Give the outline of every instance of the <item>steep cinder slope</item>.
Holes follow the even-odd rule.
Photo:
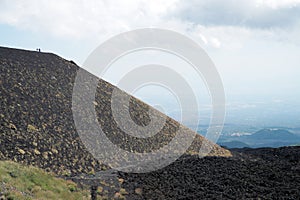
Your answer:
[[[91,155],[81,141],[75,126],[72,113],[72,95],[74,83],[77,72],[80,68],[72,62],[63,59],[53,54],[5,48],[0,48],[0,94],[1,98],[0,105],[0,158],[13,160],[19,162],[34,165],[61,174],[67,173],[76,174],[81,172],[86,173],[100,170],[105,166]],[[174,136],[181,125],[168,117],[165,125],[160,132],[146,141],[142,139],[137,139],[122,132],[118,127],[112,116],[110,105],[111,92],[116,87],[103,80],[99,79],[94,105],[95,104],[98,120],[101,124],[105,133],[110,140],[127,151],[136,152],[145,152],[161,148],[161,146],[168,143]],[[148,112],[151,107],[131,96],[130,107],[130,114],[136,123],[141,125],[149,123],[149,119]],[[231,156],[230,152],[216,145],[206,142],[205,145],[212,145],[213,149],[209,155],[222,156]],[[205,139],[198,134],[188,152],[197,152]],[[193,134],[191,130],[185,128],[188,134]],[[94,76],[86,72],[88,76],[95,78]]]

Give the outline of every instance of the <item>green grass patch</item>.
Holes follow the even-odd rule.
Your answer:
[[[82,189],[77,187],[75,183],[71,181],[67,181],[63,179],[57,178],[53,174],[44,172],[44,171],[38,168],[30,166],[26,166],[9,161],[0,161],[0,191],[5,195],[7,199],[16,200],[45,199],[66,200],[89,199],[89,190]]]

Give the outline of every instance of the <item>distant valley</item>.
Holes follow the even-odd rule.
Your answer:
[[[299,128],[281,127],[260,127],[244,125],[230,124],[224,124],[222,132],[217,142],[220,145],[229,148],[242,148],[246,147],[251,148],[272,147],[274,148],[286,146],[300,146],[300,135]],[[202,125],[204,126],[199,126],[197,132],[202,135],[206,136],[208,125]]]

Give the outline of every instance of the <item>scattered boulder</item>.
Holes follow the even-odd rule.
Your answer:
[[[18,149],[18,152],[23,155],[26,153],[23,149]]]

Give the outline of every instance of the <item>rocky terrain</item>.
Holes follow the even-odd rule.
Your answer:
[[[195,199],[299,199],[300,193],[300,147],[284,147],[280,148],[266,148],[252,149],[248,148],[240,149],[231,149],[233,157],[208,157],[200,158],[195,155],[185,155],[172,164],[155,172],[140,174],[117,172],[114,181],[107,181],[107,179],[94,180],[101,182],[95,190],[98,199]],[[54,199],[67,194],[68,199],[82,199],[87,198],[87,191],[82,190],[80,185],[76,186],[73,182],[67,181],[65,186],[60,183],[56,185],[52,184],[56,179],[45,173],[32,167],[19,166],[14,163],[5,161],[0,161],[0,199]],[[30,189],[34,185],[34,190]],[[92,177],[95,175],[88,175]]]
[[[5,48],[0,48],[0,160],[10,160],[28,165],[32,165],[54,173],[58,176],[69,179],[80,174],[91,176],[98,172],[108,172],[108,166],[94,158],[83,144],[76,130],[72,114],[72,94],[76,73],[80,69],[74,62],[65,60],[53,54]],[[116,199],[276,199],[300,199],[300,147],[265,148],[253,149],[248,148],[227,150],[217,145],[212,144],[199,135],[197,135],[188,151],[172,164],[156,171],[148,173],[134,173],[116,172],[117,183],[108,184],[100,180],[102,187],[94,188],[100,200],[109,196],[106,189],[112,189],[113,193],[110,197]],[[171,141],[177,131],[182,125],[168,117],[165,125],[159,133],[147,139],[139,139],[126,134],[119,129],[113,118],[111,108],[111,100],[112,91],[115,87],[99,78],[95,101],[90,103],[94,105],[97,114],[97,118],[108,138],[115,144],[128,152],[148,152],[161,147]],[[131,117],[137,124],[144,125],[148,123],[150,119],[147,113],[150,109],[159,116],[163,115],[137,99],[130,97],[129,109]],[[202,144],[212,145],[213,150],[207,157],[201,158],[195,154]],[[183,127],[187,134],[194,134],[190,129]],[[5,171],[10,180],[14,178],[9,171]],[[96,77],[86,72],[92,79]],[[42,198],[32,197],[32,199],[44,199]]]
[[[145,174],[131,174],[121,173],[120,176],[125,180],[122,186],[129,194],[127,195],[128,199],[300,199],[300,147],[283,147],[281,148],[266,148],[252,149],[248,148],[240,149],[231,149],[233,156],[229,158],[221,157],[210,157],[200,158],[196,156],[187,155],[183,156],[174,163],[160,170]]]
[[[65,60],[55,54],[4,48],[0,48],[0,94],[1,98],[0,107],[0,159],[7,159],[22,163],[33,165],[59,174],[73,175],[79,173],[92,173],[107,168],[103,163],[92,156],[83,144],[75,127],[72,112],[72,94],[76,75],[79,68],[74,62]],[[113,117],[111,109],[111,97],[114,86],[84,71],[85,75],[89,78],[98,80],[98,85],[94,100],[89,103],[95,106],[98,121],[106,135],[114,144],[129,152],[147,152],[161,148],[164,144],[168,144],[175,135],[177,130],[181,127],[189,134],[196,134],[189,129],[184,127],[172,119],[167,117],[166,122],[160,132],[149,138],[136,138],[125,133],[119,128]],[[137,124],[142,125],[149,123],[148,111],[153,110],[158,118],[164,115],[144,103],[133,97],[129,96],[130,100],[129,110],[131,117]],[[213,146],[213,150],[210,155],[230,156],[230,152],[216,145],[212,144],[198,134],[188,152],[196,152],[202,144]],[[87,112],[79,107],[79,112]],[[124,101],[123,96],[118,101]],[[83,94],[77,98],[82,98]]]

